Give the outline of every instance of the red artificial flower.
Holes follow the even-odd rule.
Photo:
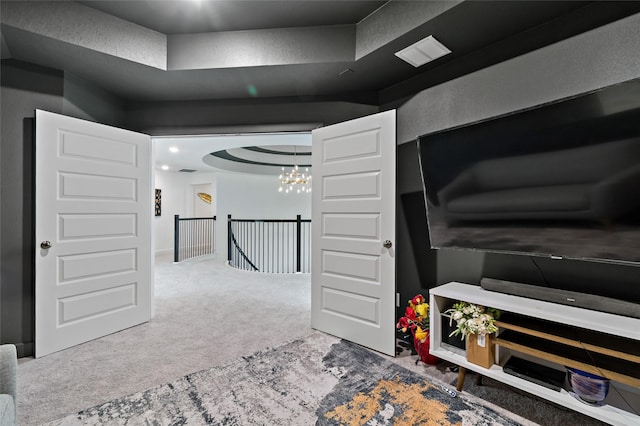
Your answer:
[[[406,332],[406,329],[410,327],[410,325],[409,320],[405,317],[401,317],[398,322],[396,327],[403,330],[403,332]]]
[[[415,312],[413,308],[409,307],[407,307],[405,311],[405,316],[410,320],[416,320],[417,317]]]
[[[413,302],[413,305],[417,305],[421,304],[425,302],[425,298],[421,294],[417,294],[411,301],[412,304]]]

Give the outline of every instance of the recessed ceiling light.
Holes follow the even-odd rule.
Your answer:
[[[169,151],[173,153],[176,153],[180,150],[177,147],[173,146],[169,148]]]
[[[168,170],[169,168],[169,166],[167,165],[162,165],[161,168],[163,170]]]
[[[416,67],[418,67],[445,55],[451,53],[451,51],[431,35],[395,53],[396,56]]]

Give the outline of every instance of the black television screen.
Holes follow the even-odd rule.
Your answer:
[[[418,137],[419,156],[424,187],[431,246],[435,248],[460,248],[576,259],[604,260],[618,262],[640,262],[640,78],[579,96],[496,118]]]

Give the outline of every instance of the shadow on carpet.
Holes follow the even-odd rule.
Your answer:
[[[183,424],[248,425],[508,425],[532,424],[524,419],[467,395],[450,396],[437,384],[355,344],[316,332],[310,336],[245,357],[227,365],[197,372],[160,386],[110,401],[50,423],[50,425],[90,425],[94,424],[131,425],[179,425]]]

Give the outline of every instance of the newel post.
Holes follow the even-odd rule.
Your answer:
[[[231,262],[232,258],[232,237],[231,214],[228,214],[228,232],[227,236],[228,244],[228,249],[227,253],[228,253],[227,259],[229,263]]]
[[[179,262],[179,240],[180,236],[179,229],[179,225],[180,221],[179,216],[178,214],[174,215],[174,261],[175,263]]]
[[[298,214],[296,220],[296,272],[301,272],[301,215]]]

